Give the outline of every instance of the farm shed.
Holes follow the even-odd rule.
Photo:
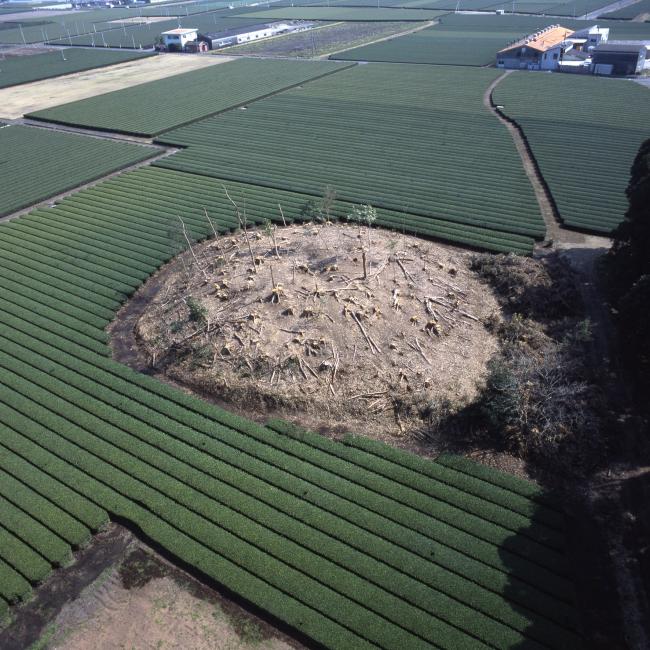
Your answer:
[[[627,75],[636,74],[642,71],[646,65],[648,48],[644,42],[618,42],[612,41],[596,47],[593,53],[593,70],[595,74],[616,75]]]
[[[598,25],[594,25],[590,27],[573,32],[572,39],[585,39],[583,48],[586,52],[594,48],[600,44],[608,42],[610,29],[598,27]]]
[[[212,32],[198,35],[198,40],[207,43],[209,49],[217,49],[277,35],[298,29],[297,25],[284,22],[277,22],[275,23],[266,23],[237,28],[232,28],[216,32]]]
[[[572,43],[567,42],[568,38],[573,35],[573,31],[560,25],[553,25],[525,37],[511,44],[497,53],[496,64],[498,68],[541,70],[552,70],[557,69],[564,55],[565,51],[573,47]]]
[[[198,29],[194,28],[176,28],[162,33],[163,42],[168,51],[184,51],[187,44],[196,41],[198,36]]]

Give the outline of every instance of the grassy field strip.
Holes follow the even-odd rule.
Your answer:
[[[147,159],[159,153],[160,149],[132,144],[24,126],[8,126],[0,130],[0,163],[4,169],[0,181],[0,216],[16,211],[87,182],[94,180],[117,170]]]
[[[631,164],[640,145],[647,137],[650,117],[650,104],[647,99],[647,89],[624,80],[590,77],[568,78],[563,75],[544,75],[541,81],[524,74],[512,74],[495,89],[493,97],[495,104],[503,106],[502,112],[521,127],[565,225],[598,233],[610,233],[623,219],[627,203],[625,193]],[[600,156],[593,153],[603,140],[608,141],[607,156]],[[567,159],[566,152],[573,152],[577,157]],[[532,99],[533,86],[540,99]]]
[[[192,71],[32,113],[27,117],[45,121],[142,136],[153,136],[168,130],[261,98],[298,84],[344,69],[345,65],[311,61],[303,62],[241,59],[220,65]],[[188,87],[193,88],[191,93],[186,92]]]
[[[323,186],[331,185],[342,200],[371,204],[383,208],[538,238],[544,235],[544,227],[534,195],[508,132],[483,106],[482,93],[498,72],[484,69],[465,71],[465,84],[457,85],[453,69],[416,66],[389,66],[379,65],[355,67],[249,106],[246,111],[232,111],[168,133],[158,141],[188,148],[159,162],[155,166],[322,196]],[[251,149],[241,150],[243,138]],[[415,96],[409,88],[421,89]]]
[[[78,72],[117,64],[152,56],[154,53],[129,52],[94,50],[78,50],[70,48],[61,51],[44,53],[39,55],[5,58],[2,62],[2,71],[0,75],[0,89],[39,80],[51,78]]]

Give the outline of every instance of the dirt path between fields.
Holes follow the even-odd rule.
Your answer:
[[[492,94],[494,88],[513,71],[505,71],[485,92],[484,103],[509,130],[520,154],[524,168],[533,186],[546,226],[551,246],[537,248],[534,255],[538,257],[547,254],[555,249],[567,260],[577,275],[577,284],[585,309],[585,313],[591,324],[592,340],[590,351],[592,369],[601,376],[609,407],[623,413],[631,402],[629,387],[619,360],[617,331],[613,322],[610,308],[599,282],[599,264],[611,246],[612,238],[587,234],[563,228],[559,223],[556,207],[521,128],[503,115],[493,101]],[[647,620],[648,598],[639,575],[638,550],[640,543],[625,543],[624,537],[629,534],[631,512],[639,512],[640,508],[624,502],[622,490],[627,471],[609,467],[606,475],[591,483],[585,491],[586,518],[604,529],[601,553],[607,553],[615,570],[610,571],[612,581],[610,589],[615,590],[618,613],[622,619],[630,648],[647,648],[647,634],[643,622]],[[596,602],[585,608],[604,620],[606,626],[614,621],[606,622],[611,613],[598,608],[602,603]],[[601,593],[594,584],[593,593]],[[588,599],[589,593],[583,593],[581,597]],[[636,472],[648,472],[644,468]]]
[[[514,70],[507,70],[490,84],[484,93],[483,100],[484,106],[495,115],[500,122],[505,125],[511,135],[521,159],[524,170],[532,186],[543,218],[546,226],[547,238],[556,241],[560,239],[558,220],[552,198],[546,188],[545,183],[519,126],[503,114],[494,103],[492,95],[494,88],[511,74]]]
[[[607,237],[587,234],[561,227],[558,212],[548,187],[542,175],[522,129],[515,121],[505,115],[494,102],[492,94],[496,86],[515,71],[508,70],[489,85],[484,94],[483,100],[485,107],[493,113],[509,130],[522,161],[523,166],[534,190],[542,216],[546,225],[547,237],[546,243],[536,249],[535,256],[543,255],[553,249],[557,250],[570,264],[579,277],[578,285],[587,315],[593,328],[592,362],[595,368],[608,366],[616,356],[612,346],[616,338],[615,329],[611,319],[609,308],[598,286],[597,263],[610,247],[613,240]],[[625,397],[621,382],[612,382],[611,389],[617,402],[625,402]]]
[[[0,90],[0,118],[11,119],[19,118],[28,113],[75,101],[206,67],[232,61],[231,57],[215,57],[203,55],[183,54],[160,54],[153,57],[131,61],[119,64],[11,87]]]

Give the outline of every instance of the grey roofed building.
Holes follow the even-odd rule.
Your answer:
[[[645,67],[648,50],[645,42],[638,42],[611,41],[598,45],[593,51],[593,71],[597,74],[620,75],[630,75],[639,73]]]
[[[263,23],[234,28],[230,28],[214,32],[207,32],[198,36],[198,40],[207,43],[210,49],[217,49],[244,42],[245,41],[272,36],[292,30],[295,26],[285,22],[274,22],[272,23]]]

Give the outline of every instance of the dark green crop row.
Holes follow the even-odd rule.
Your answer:
[[[245,14],[247,17],[256,18],[263,22],[282,20],[351,21],[413,21],[434,20],[446,12],[422,9],[408,9],[379,7],[375,4],[374,8],[366,8],[353,6],[347,7],[316,7],[312,6],[306,7],[290,7],[265,9]]]
[[[271,517],[269,521],[278,523],[277,522],[277,514],[275,517]],[[223,489],[220,489],[219,493],[223,498]],[[177,450],[174,454],[176,456],[180,456],[180,455]],[[337,557],[340,552],[340,549],[335,556],[333,557]],[[148,421],[151,421],[151,418],[147,418]],[[172,449],[168,451],[172,452]],[[356,566],[356,561],[355,564]]]
[[[107,354],[104,329],[120,302],[178,250],[172,232],[180,214],[195,239],[210,233],[204,209],[223,232],[237,227],[237,218],[223,188],[245,209],[250,223],[281,219],[279,204],[288,220],[301,220],[310,196],[162,169],[145,168],[114,178],[63,200],[60,204],[0,226],[3,276],[0,303],[0,492],[0,605],[26,597],[33,584],[66,559],[68,550],[105,522],[105,512],[129,522],[179,558],[323,645],[333,648],[508,648],[519,645],[534,648],[574,648],[579,642],[575,632],[572,584],[564,567],[561,520],[549,521],[549,505],[538,517],[536,503],[519,490],[509,501],[503,487],[442,466],[435,477],[383,456],[304,434],[297,440],[231,414],[115,363]],[[381,209],[381,215],[390,223],[407,216]],[[344,217],[352,205],[338,201],[334,215]],[[427,218],[412,216],[417,228]]]
[[[483,105],[483,92],[499,72],[485,69],[464,71],[462,85],[457,82],[458,70],[420,66],[373,65],[358,66],[252,104],[244,111],[231,111],[170,132],[158,139],[165,144],[186,147],[183,151],[156,162],[154,166],[319,196],[327,184],[335,190],[341,200],[370,204],[381,208],[503,234],[516,234],[541,239],[545,230],[535,198],[509,133]]]
[[[34,119],[102,130],[146,136],[152,136],[277,92],[283,89],[344,69],[347,65],[323,61],[239,60],[211,66],[38,111],[26,115]]]
[[[531,75],[515,72],[498,85],[493,94],[495,103],[503,106],[502,111],[521,127],[557,207],[561,219],[567,226],[608,234],[622,221],[626,208],[625,190],[629,179],[629,170],[640,145],[647,138],[650,104],[647,100],[647,90],[639,85],[623,80],[561,75]],[[602,142],[608,142],[606,155],[594,153],[602,146]],[[568,157],[567,152],[577,155]]]
[[[109,29],[85,30],[77,35],[57,34],[55,39],[48,34],[48,44],[68,46],[78,46],[100,48],[104,47],[134,49],[152,48],[162,32],[180,27],[197,29],[202,33],[218,31],[235,27],[259,24],[259,19],[242,17],[231,17],[232,12],[226,10],[201,13],[197,15],[183,15],[164,21],[158,21],[150,23],[142,22],[134,24],[105,23],[101,26]]]
[[[496,504],[530,518],[535,519],[556,530],[562,530],[564,526],[564,516],[557,510],[552,507],[547,507],[544,501],[536,503],[530,501],[535,498],[535,493],[530,491],[531,484],[527,481],[514,479],[513,484],[520,489],[515,490],[508,485],[485,484],[488,477],[480,478],[462,473],[459,467],[445,467],[443,463],[445,456],[438,457],[438,462],[433,463],[420,457],[380,443],[366,437],[349,435],[343,439],[343,443],[375,455],[407,468],[416,473],[462,488],[464,491]],[[468,467],[475,468],[477,464],[469,462]],[[497,479],[504,475],[500,473],[494,473]],[[417,476],[412,478],[414,482],[418,480]],[[529,496],[522,496],[521,490]],[[450,459],[460,459],[457,455]]]
[[[280,204],[288,220],[305,219],[300,215],[310,201],[317,203],[319,199],[305,194],[224,181],[191,174],[153,168],[141,171],[146,177],[146,183],[141,183],[138,176],[126,175],[113,185],[110,181],[98,189],[104,199],[111,201],[113,205],[132,214],[137,205],[139,215],[133,214],[133,218],[150,217],[164,223],[158,230],[158,237],[169,232],[169,226],[177,223],[178,210],[187,210],[187,201],[183,196],[183,191],[192,197],[193,204],[188,215],[199,224],[199,233],[207,234],[203,205],[208,208],[211,219],[224,228],[236,228],[237,222],[234,209],[225,196],[224,185],[228,186],[240,208],[245,204],[248,221],[259,223],[268,218],[281,223]],[[379,209],[377,224],[392,229],[465,244],[498,252],[514,251],[526,254],[532,250],[532,239],[526,236],[490,230],[481,227],[455,223],[451,221]],[[332,209],[332,217],[344,218],[353,208],[349,203],[337,201]],[[92,204],[93,209],[109,211],[96,200]],[[83,198],[84,208],[91,205]]]
[[[606,13],[599,17],[610,19],[629,20],[633,19],[642,14],[646,14],[650,13],[650,0],[636,0],[635,2],[619,9]]]
[[[87,541],[90,535],[90,530],[83,524],[53,502],[52,497],[47,498],[35,491],[27,485],[5,471],[0,471],[0,484],[3,490],[3,494],[20,509],[71,545],[78,546]],[[94,518],[92,522],[93,529],[97,529],[105,519],[105,514],[100,518]],[[83,504],[78,495],[68,495],[75,504],[78,500]],[[3,458],[3,467],[5,462],[10,463],[9,452],[5,452],[5,458]],[[30,472],[38,474],[38,469],[31,467]],[[27,477],[31,484],[31,477]],[[48,489],[52,486],[48,482]]]
[[[159,153],[157,148],[148,147],[38,128],[21,126],[5,126],[0,129],[0,164],[3,168],[0,197],[0,216],[19,210],[79,185],[96,179],[116,170],[142,161]]]
[[[150,406],[157,408],[159,412],[164,412],[172,416],[184,413],[169,407],[166,401],[152,398],[151,394],[138,389],[132,385],[124,387],[106,372],[98,372],[93,365],[75,362],[68,364],[88,379],[81,378],[79,386],[89,385],[93,387],[96,382],[116,390],[122,390],[124,396],[128,395],[132,399],[128,402],[119,397],[116,402],[136,417],[142,417],[143,409],[148,410]],[[210,472],[221,479],[228,476],[232,471],[227,466],[219,468],[223,459],[250,470],[250,458],[246,460],[242,453],[255,453],[255,445],[246,444],[237,438],[228,441],[234,448],[224,447],[222,443],[214,447],[213,460],[201,467],[205,471]],[[192,432],[199,430],[210,432],[210,426],[206,427],[205,420],[195,418],[189,419],[183,418],[183,426],[186,422],[192,428],[179,428],[177,424],[171,429],[168,421],[157,416],[155,412],[145,418],[146,422],[155,422],[169,431],[173,431],[176,437],[185,430],[183,440],[206,453],[210,453],[214,445],[208,445]],[[7,315],[1,318],[9,327],[5,332],[8,338],[28,344],[30,338],[20,334],[21,330],[32,336],[37,332],[47,329],[47,322],[39,318],[34,323],[39,329],[33,331],[29,320],[21,321]],[[268,475],[268,469],[258,463],[254,472],[256,476],[264,477],[277,487],[294,492],[298,497],[303,498],[309,490],[309,500],[314,499],[314,484],[307,485],[308,490],[303,490],[294,480],[288,483],[284,481],[278,482],[279,478],[277,473]],[[72,343],[51,336],[47,339],[50,344],[55,343],[59,349],[93,361],[93,356],[77,349]],[[65,356],[39,344],[35,347],[39,354],[46,358],[65,360]],[[269,456],[267,452],[261,459],[279,468],[285,467],[286,463],[275,451]],[[486,571],[476,566],[467,568],[467,575],[473,580],[481,581],[480,575]],[[106,361],[94,360],[114,373],[121,367]],[[255,498],[265,499],[267,489],[261,488],[254,493]],[[298,511],[297,504],[288,504],[286,512],[295,515]],[[495,587],[495,577],[493,576],[483,582],[488,588]],[[404,545],[404,531],[398,531],[394,539]],[[232,480],[232,484],[239,487],[242,485],[242,475],[240,474]],[[386,521],[373,529],[385,535]],[[341,504],[336,507],[328,506],[334,514],[341,515]],[[436,558],[441,557],[443,565],[447,562],[444,558],[445,553],[437,549]],[[421,542],[415,541],[413,549],[421,552],[423,546]],[[356,523],[360,522],[359,515],[351,514],[349,520]],[[458,567],[467,564],[466,560],[459,565],[457,559],[449,568]],[[427,575],[421,566],[414,575]],[[304,476],[309,481],[313,471],[306,470]],[[132,380],[140,376],[127,373],[126,377]],[[529,594],[524,600],[529,606],[532,601]],[[169,453],[178,454],[173,448],[165,447]],[[358,501],[354,496],[346,495],[353,502]],[[322,518],[322,514],[315,520],[316,524]],[[323,503],[317,501],[313,502],[322,507]],[[362,544],[359,548],[369,548]],[[277,498],[273,503],[277,506]],[[389,555],[394,555],[395,550]],[[133,401],[133,407],[129,406]],[[104,391],[105,395],[111,396]]]
[[[64,50],[32,56],[20,56],[3,59],[0,80],[0,88],[56,77],[86,70],[108,66],[154,55],[150,53],[109,51],[101,50],[80,50],[69,48]]]
[[[435,26],[396,38],[351,49],[331,56],[335,60],[477,66],[494,65],[496,53],[510,43],[538,30],[558,22],[557,18],[517,15],[463,14],[447,14],[440,18]],[[592,0],[588,2],[573,0],[559,3],[552,0],[539,2],[516,2],[516,13],[545,13],[549,15],[578,16],[587,11],[606,4],[606,0]],[[650,39],[650,26],[641,24],[633,28],[610,20],[605,24],[600,18],[597,25],[610,28],[610,39]],[[464,10],[481,9],[504,9],[509,14],[512,10],[512,3],[507,0],[497,3],[484,0],[462,0],[458,3],[440,0],[439,7]],[[570,18],[560,20],[564,27],[577,30],[585,27],[586,23]],[[471,41],[471,47],[466,46]]]

